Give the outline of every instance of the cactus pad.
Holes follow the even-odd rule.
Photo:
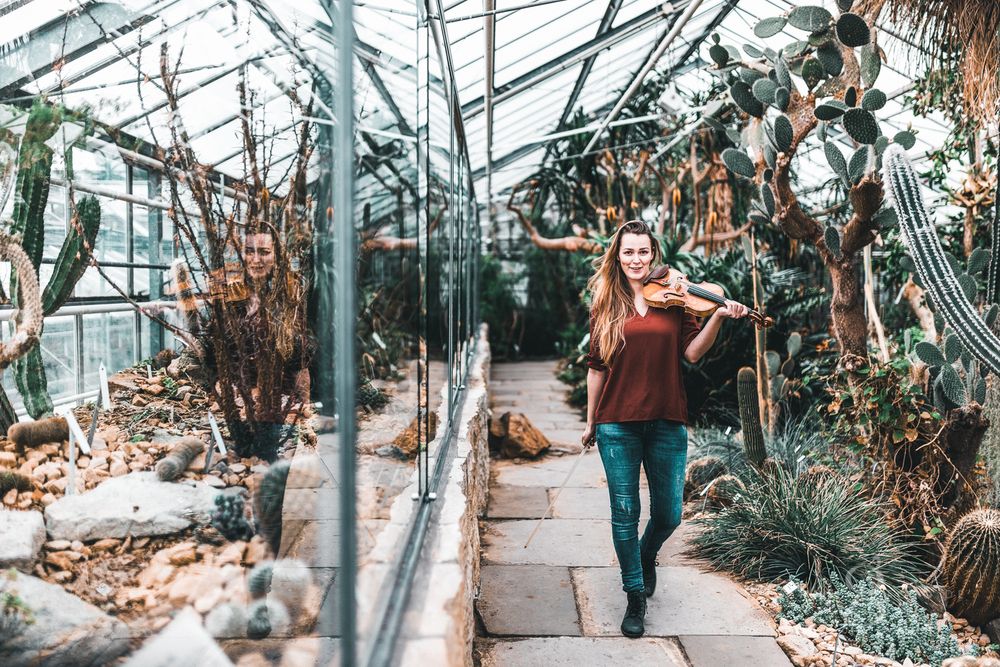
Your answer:
[[[879,127],[874,115],[869,110],[858,108],[853,108],[845,112],[843,119],[844,126],[849,135],[856,141],[860,143],[869,145],[874,144],[880,134]]]
[[[838,19],[836,25],[836,31],[838,39],[846,46],[854,48],[866,45],[871,41],[871,34],[869,26],[862,17],[852,13],[844,13]]]
[[[728,148],[723,151],[722,158],[727,168],[735,174],[749,178],[753,178],[756,172],[752,159],[742,151],[732,148]]]

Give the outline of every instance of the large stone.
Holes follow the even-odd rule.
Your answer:
[[[201,667],[232,667],[233,664],[220,647],[204,628],[198,614],[192,610],[186,609],[180,613],[159,633],[145,642],[141,648],[129,658],[123,667],[178,667],[182,665],[197,665]]]
[[[93,490],[74,496],[65,496],[48,506],[45,511],[46,526],[50,538],[87,541],[109,538],[139,537],[171,534],[186,529],[194,523],[208,523],[214,508],[214,499],[218,492],[206,483],[190,480],[162,483],[154,472],[136,472],[121,477],[108,479]]]
[[[22,511],[0,510],[0,569],[12,567],[28,570],[32,567],[45,540],[45,526],[41,512],[35,511]]]
[[[22,667],[42,665],[49,667],[96,667],[110,664],[128,650],[130,634],[126,625],[57,586],[28,575],[18,574],[14,580],[6,583],[31,609],[34,621],[12,639],[0,644],[0,663],[6,667]]]
[[[542,432],[536,428],[524,414],[507,412],[500,417],[501,427],[495,427],[491,426],[490,430],[505,433],[499,444],[499,455],[506,458],[524,457],[535,458],[550,447],[550,442]]]
[[[754,665],[754,667],[793,667],[772,637],[745,636],[735,637],[702,635],[704,636],[682,636],[678,638],[684,648],[692,667],[717,667],[721,665]],[[854,664],[854,661],[846,660],[842,664]],[[838,665],[843,661],[838,660]]]
[[[613,565],[616,561],[611,534],[610,521],[588,520],[546,519],[538,529],[527,548],[523,547],[538,523],[534,520],[485,521],[482,537],[482,563],[487,564],[526,565],[530,564],[563,566],[596,567]]]
[[[817,649],[814,643],[804,636],[789,634],[778,637],[777,643],[785,652],[792,661],[797,664],[803,664],[805,659],[816,654]]]

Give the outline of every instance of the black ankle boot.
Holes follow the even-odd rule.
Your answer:
[[[646,596],[644,591],[627,591],[628,601],[628,606],[621,627],[623,635],[634,638],[642,636],[644,632],[644,618],[646,611]]]
[[[641,555],[641,561],[645,593],[646,597],[651,597],[655,592],[657,577],[655,568],[657,564],[655,556],[651,556]]]

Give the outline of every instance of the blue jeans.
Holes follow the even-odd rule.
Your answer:
[[[641,561],[642,555],[652,560],[681,521],[682,505],[687,453],[687,429],[682,423],[664,420],[633,422],[603,423],[596,425],[596,440],[607,477],[611,508],[612,538],[622,572],[623,590],[640,591],[644,589]],[[639,477],[640,463],[645,468],[650,494],[650,517],[640,542],[637,535],[640,514]]]

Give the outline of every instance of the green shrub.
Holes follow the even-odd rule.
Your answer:
[[[780,616],[797,623],[811,616],[816,623],[836,629],[865,652],[882,656],[898,661],[909,659],[915,663],[941,664],[942,660],[963,654],[952,635],[950,624],[938,625],[936,617],[922,608],[912,590],[901,600],[896,600],[872,579],[867,578],[853,585],[847,585],[835,573],[831,573],[831,589],[827,592],[808,593],[798,586],[789,591],[783,589],[779,597],[782,610]]]
[[[818,585],[835,573],[850,581],[853,573],[861,572],[894,588],[906,583],[916,582],[922,569],[910,546],[885,523],[883,507],[857,494],[850,485],[830,484],[818,485],[804,482],[777,468],[771,476],[748,476],[743,480],[748,490],[718,514],[693,521],[706,529],[692,541],[692,551],[720,568],[751,579],[773,581],[796,577],[806,580],[811,586]]]

